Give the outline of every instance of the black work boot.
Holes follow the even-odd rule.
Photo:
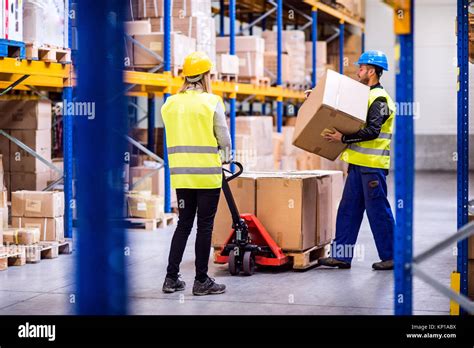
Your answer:
[[[371,267],[375,270],[393,270],[394,266],[393,260],[385,260],[387,261],[382,261],[374,263]]]
[[[221,294],[225,292],[226,286],[222,284],[217,284],[214,279],[208,277],[205,282],[201,282],[197,280],[195,280],[193,288],[193,295],[199,296],[217,294]]]
[[[179,279],[179,277],[175,280],[171,278],[167,277],[166,277],[163,285],[162,290],[165,293],[172,293],[176,291],[181,291],[185,290],[185,282]]]
[[[343,261],[341,261],[331,257],[326,257],[328,258],[320,258],[318,261],[318,265],[326,266],[331,267],[337,267],[341,269],[349,269],[351,268],[351,264]]]

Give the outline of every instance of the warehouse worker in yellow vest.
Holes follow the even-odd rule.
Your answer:
[[[186,57],[183,66],[184,84],[176,95],[170,96],[161,109],[165,129],[172,189],[176,189],[179,213],[179,221],[172,239],[166,276],[162,290],[166,293],[185,290],[185,282],[180,279],[179,268],[188,238],[192,229],[195,217],[197,213],[197,231],[195,247],[195,262],[196,274],[193,289],[193,295],[221,294],[225,292],[225,285],[217,283],[207,275],[211,244],[211,237],[222,184],[222,164],[231,161],[231,141],[225,115],[225,107],[221,98],[211,93],[210,71],[213,63],[204,52],[194,52]]]
[[[341,156],[342,160],[349,163],[348,174],[337,216],[336,229],[336,237],[331,248],[331,257],[319,260],[319,265],[342,268],[350,268],[355,246],[364,212],[366,211],[377,249],[381,261],[372,264],[373,270],[389,270],[393,269],[394,220],[387,194],[386,176],[390,167],[390,153],[396,107],[392,99],[380,84],[379,80],[384,70],[388,70],[387,56],[379,51],[369,51],[362,54],[358,61],[359,67],[358,76],[360,82],[370,87],[369,102],[369,108],[365,127],[354,134],[348,134],[344,135],[337,131],[325,136],[329,142],[341,142],[349,145]]]

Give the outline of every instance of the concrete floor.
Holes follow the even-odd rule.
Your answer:
[[[345,315],[368,314],[389,315],[393,313],[393,277],[391,272],[375,272],[371,270],[371,263],[378,260],[376,250],[367,220],[364,220],[358,242],[364,250],[363,258],[354,261],[351,270],[322,269],[318,268],[304,272],[284,271],[268,271],[257,273],[251,277],[233,277],[228,274],[226,266],[210,264],[210,275],[227,285],[227,292],[220,296],[194,297],[191,293],[194,274],[194,232],[191,236],[182,264],[181,272],[187,284],[186,291],[173,294],[162,294],[161,289],[173,227],[152,232],[128,231],[128,244],[131,252],[127,262],[129,277],[129,311],[133,314],[286,314]],[[0,274],[0,314],[33,315],[74,314],[74,255],[62,255],[58,258],[20,267],[12,267]],[[416,178],[415,248],[415,253],[419,253],[456,230],[456,177],[454,173],[419,173]],[[417,278],[414,282],[414,314],[448,314],[450,301]],[[446,250],[425,263],[424,269],[448,286],[451,271],[455,269],[456,259],[452,250]],[[390,175],[390,187],[393,187],[393,175]]]

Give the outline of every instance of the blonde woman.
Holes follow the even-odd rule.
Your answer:
[[[231,142],[225,115],[225,108],[221,97],[212,94],[210,76],[212,62],[204,52],[195,52],[186,57],[183,67],[184,83],[178,93],[168,98],[161,110],[165,127],[172,188],[176,189],[179,213],[179,221],[172,240],[168,262],[167,273],[162,290],[166,293],[185,290],[185,282],[179,279],[179,268],[188,238],[197,213],[197,233],[195,247],[195,262],[196,274],[193,289],[194,296],[225,293],[225,285],[217,283],[207,275],[211,243],[211,237],[222,184],[222,164],[230,161]]]

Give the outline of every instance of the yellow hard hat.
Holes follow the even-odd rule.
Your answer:
[[[211,70],[212,66],[212,62],[205,52],[196,51],[190,54],[185,58],[183,68],[183,76],[187,77],[188,76],[194,76],[199,75]]]

